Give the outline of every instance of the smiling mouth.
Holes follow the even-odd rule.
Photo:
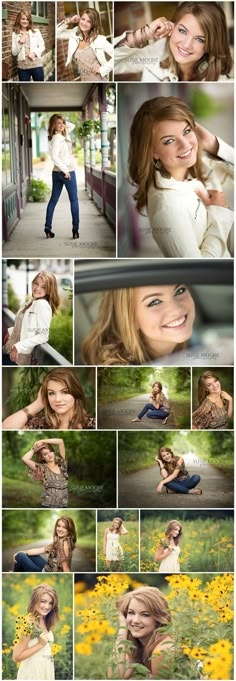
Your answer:
[[[191,56],[193,53],[189,51],[187,51],[182,48],[177,46],[178,52],[179,52],[181,56],[186,57]]]
[[[192,147],[191,149],[187,151],[182,154],[178,155],[177,158],[184,159],[189,158],[191,156],[193,149]]]
[[[163,325],[163,328],[172,328],[176,329],[177,328],[181,328],[185,325],[187,318],[188,315],[187,314],[178,318],[167,324]]]

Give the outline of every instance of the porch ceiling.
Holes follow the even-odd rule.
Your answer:
[[[89,92],[94,92],[94,84],[88,83],[45,83],[41,84],[35,83],[29,83],[19,86],[23,92],[29,103],[31,111],[47,111],[64,110],[79,111],[85,107]]]

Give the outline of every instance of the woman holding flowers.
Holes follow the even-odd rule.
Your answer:
[[[13,660],[20,665],[18,669],[17,678],[23,681],[29,680],[54,681],[55,677],[53,659],[51,651],[51,646],[54,639],[51,629],[57,622],[59,618],[58,611],[58,600],[56,590],[45,583],[38,586],[33,590],[27,610],[28,615],[25,617],[18,616],[16,623],[16,638],[14,642],[13,655]]]
[[[113,678],[113,670],[119,673],[118,679],[128,679],[134,676],[134,663],[144,665],[149,673],[147,678],[168,679],[168,660],[173,657],[173,638],[163,629],[171,622],[171,617],[166,599],[162,595],[158,588],[150,586],[144,586],[127,593],[119,598],[117,602],[117,607],[119,615],[119,629],[113,652],[112,663],[108,670],[108,678]]]
[[[156,551],[154,559],[156,562],[160,562],[159,571],[161,573],[166,573],[170,572],[173,573],[180,572],[179,556],[180,550],[179,544],[182,534],[182,528],[180,524],[175,520],[173,520],[168,523],[164,535],[164,537],[160,537],[159,545]]]
[[[120,534],[127,534],[128,532],[124,526],[121,518],[116,517],[112,522],[110,527],[105,529],[104,536],[104,555],[105,553],[107,567],[110,568],[113,560],[116,565],[116,570],[119,571],[121,559],[123,558],[123,550],[120,544],[119,540]]]

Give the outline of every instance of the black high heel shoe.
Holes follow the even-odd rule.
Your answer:
[[[73,229],[72,232],[73,239],[78,239],[79,237],[79,231],[75,229]]]
[[[54,238],[55,236],[55,235],[50,229],[46,228],[45,227],[44,231],[46,235],[47,240],[49,238]]]

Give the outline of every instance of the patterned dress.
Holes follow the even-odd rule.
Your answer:
[[[222,407],[218,406],[208,398],[206,397],[201,404],[198,409],[193,412],[192,419],[193,424],[196,428],[201,429],[217,429],[222,430],[228,428],[228,407],[229,403],[227,399],[222,399],[223,405]]]
[[[53,508],[68,507],[68,483],[67,464],[64,460],[60,465],[60,473],[56,473],[50,470],[49,466],[46,464],[36,463],[34,470],[29,470],[28,474],[33,480],[42,482],[44,487],[42,495],[42,507]]]
[[[72,549],[71,540],[69,536],[64,538],[58,538],[56,543],[48,546],[46,551],[48,554],[47,562],[43,568],[42,572],[63,572],[62,562],[66,561],[70,570],[71,570],[72,554]],[[67,543],[69,553],[66,557],[64,543]]]

